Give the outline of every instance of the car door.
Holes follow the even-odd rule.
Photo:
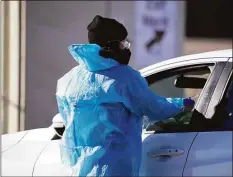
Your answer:
[[[140,172],[140,176],[182,176],[189,150],[198,132],[189,131],[189,124],[192,118],[192,110],[178,117],[174,117],[162,122],[156,122],[155,124],[144,129],[144,136],[147,134],[143,141],[142,152],[142,162]],[[158,72],[156,71],[151,75],[147,76],[147,80],[152,90],[158,94],[167,97],[192,97],[196,100],[195,108],[201,112],[205,112],[211,99],[211,96],[217,83],[215,80],[218,80],[226,62],[221,62],[213,63],[202,60],[195,60],[192,62],[189,61],[173,65],[176,67],[169,66],[164,68]],[[203,88],[178,88],[173,85],[176,77],[181,75],[186,75],[204,78],[207,80]],[[209,96],[206,96],[208,92]]]
[[[184,176],[232,176],[232,131],[233,125],[230,127],[220,127],[220,124],[219,127],[212,128],[207,131],[198,133],[190,150],[187,161],[184,171]],[[218,83],[216,87],[212,98],[206,113],[205,116],[207,118],[211,118],[213,115],[217,104],[223,104],[219,101],[226,96],[226,92],[229,87],[229,85],[232,81],[232,57],[225,67],[222,73]],[[219,118],[223,119],[226,117],[221,117]]]

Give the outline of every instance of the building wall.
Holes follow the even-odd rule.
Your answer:
[[[106,2],[102,1],[71,1],[68,3],[64,1],[28,1],[26,9],[27,7],[26,46],[26,117],[25,128],[28,129],[51,126],[52,118],[57,112],[57,108],[55,96],[57,80],[73,67],[76,63],[68,52],[67,48],[70,44],[77,43],[87,43],[87,34],[86,27],[93,17],[97,14],[105,16],[106,10]]]
[[[128,37],[130,40],[132,44],[131,45],[131,51],[134,51],[134,45],[135,27],[135,2],[133,1],[111,1],[110,6],[109,17],[117,19],[119,21],[124,24],[128,31]],[[130,63],[133,67],[135,63],[133,59],[134,57],[134,52],[132,52]]]
[[[211,51],[215,50],[232,49],[232,40],[230,39],[217,39],[199,38],[186,38],[183,45],[184,51],[184,55],[193,54],[198,53]]]

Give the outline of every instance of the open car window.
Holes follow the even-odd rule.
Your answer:
[[[147,80],[152,91],[157,94],[168,98],[173,97],[190,97],[194,99],[197,104],[197,102],[199,97],[210,75],[211,71],[211,67],[207,66],[200,66],[196,68],[184,69],[173,71],[175,70],[160,72],[162,73],[157,73],[153,76],[148,77]],[[156,122],[154,124],[147,127],[146,128],[147,131],[154,131],[159,133],[166,132],[180,132],[188,131],[190,122],[192,117],[193,110],[189,110],[191,111],[183,112],[176,116],[172,117],[162,121]]]

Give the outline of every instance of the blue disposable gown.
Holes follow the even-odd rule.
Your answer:
[[[93,44],[79,44],[68,47],[70,52],[79,65],[70,71],[58,80],[56,95],[60,114],[63,116],[64,122],[66,128],[63,135],[61,146],[61,156],[63,164],[67,165],[73,169],[73,176],[138,176],[141,159],[141,139],[143,116],[147,116],[149,120],[153,121],[168,118],[182,111],[183,103],[182,99],[168,99],[154,94],[150,89],[145,79],[141,76],[139,72],[133,69],[129,66],[121,65],[115,60],[102,58],[99,54],[100,46]]]

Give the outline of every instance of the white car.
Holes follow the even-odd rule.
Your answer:
[[[197,114],[192,111],[184,114],[179,117],[174,117],[162,122],[158,122],[150,126],[143,130],[142,139],[143,146],[140,176],[232,176],[232,128],[227,128],[220,126],[206,127],[205,120],[212,121],[211,120],[215,112],[215,106],[219,104],[221,99],[224,97],[230,81],[232,81],[232,50],[217,51],[185,56],[169,60],[153,65],[141,70],[142,75],[146,78],[152,90],[158,94],[168,97],[191,97],[195,98],[196,102],[194,110],[204,117],[204,120],[196,117]],[[54,117],[52,127],[25,131],[12,134],[2,135],[2,176],[71,176],[71,170],[61,166],[59,143],[64,127],[61,119],[58,115]],[[219,122],[227,117],[219,116]]]

